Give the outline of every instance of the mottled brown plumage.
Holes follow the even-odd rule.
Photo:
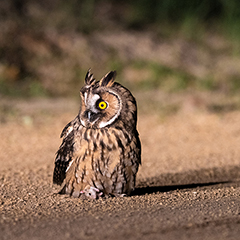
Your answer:
[[[141,145],[136,127],[137,119],[137,109],[136,102],[130,91],[118,83],[114,82],[116,71],[111,71],[99,81],[95,80],[89,70],[85,79],[85,84],[80,92],[81,98],[81,108],[79,113],[74,120],[67,124],[63,130],[61,136],[63,140],[56,157],[53,178],[53,182],[60,185],[63,184],[63,188],[61,192],[77,197],[83,195],[92,198],[97,198],[104,195],[111,195],[118,196],[129,195],[135,186],[136,176],[141,159]]]

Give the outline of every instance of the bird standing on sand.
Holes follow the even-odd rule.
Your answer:
[[[129,90],[118,83],[114,81],[116,76],[116,72],[112,71],[105,75],[100,81],[96,81],[88,70],[85,80],[85,84],[80,91],[81,99],[81,107],[78,115],[70,122],[64,128],[61,135],[63,139],[62,143],[56,155],[53,177],[53,182],[59,185],[64,184],[61,193],[69,194],[74,197],[79,197],[83,195],[94,199],[106,195],[120,196],[129,195],[135,188],[136,177],[141,159],[141,145],[138,132],[136,128],[137,120],[137,107],[135,99]]]

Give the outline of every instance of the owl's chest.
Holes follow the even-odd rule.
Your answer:
[[[105,130],[99,129],[96,130],[92,129],[87,129],[74,136],[73,155],[73,161],[66,175],[67,186],[72,186],[80,191],[84,189],[88,186],[94,187],[106,194],[113,193],[129,193],[134,188],[135,180],[135,176],[137,172],[140,161],[140,149],[137,145],[138,142],[136,137],[132,137],[122,131],[114,129],[109,129]]]
[[[77,165],[76,165],[79,170],[86,169],[86,171],[95,173],[99,173],[107,176],[111,174],[117,166],[123,164],[128,155],[130,148],[129,141],[130,137],[123,133],[124,132],[109,129],[105,130],[99,129],[87,129],[80,134],[76,135],[75,139],[74,148],[74,157],[76,160]]]

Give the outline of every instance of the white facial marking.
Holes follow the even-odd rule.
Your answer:
[[[106,127],[106,126],[111,124],[116,120],[119,115],[120,111],[118,111],[118,113],[112,118],[108,121],[106,122],[102,122],[99,124],[99,128],[101,128]]]
[[[87,110],[91,110],[92,112],[97,113],[97,110],[95,104],[96,106],[96,101],[101,98],[100,97],[98,94],[94,94],[85,92],[84,95],[84,99],[85,105]],[[86,127],[86,124],[84,120],[80,119],[81,124],[85,127]],[[90,124],[92,125],[100,118],[98,118],[93,122]],[[88,115],[91,113],[89,111]],[[89,120],[90,116],[88,116],[88,118]]]
[[[89,107],[93,108],[94,106],[95,108],[96,101],[101,98],[100,97],[98,94],[90,94],[88,97],[88,103]]]
[[[87,92],[85,92],[84,95],[84,100],[86,106],[87,103]]]
[[[119,95],[115,95],[117,94],[109,90],[108,92],[109,92],[116,96],[120,102],[118,111],[113,118],[112,117],[109,121],[105,122],[103,121],[99,124],[99,128],[103,128],[107,126],[108,125],[112,124],[118,117],[119,116],[122,109],[122,100],[117,96]]]

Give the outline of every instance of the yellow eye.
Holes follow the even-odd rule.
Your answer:
[[[107,107],[107,103],[103,101],[101,101],[100,103],[99,101],[98,107],[102,110],[106,109]]]

